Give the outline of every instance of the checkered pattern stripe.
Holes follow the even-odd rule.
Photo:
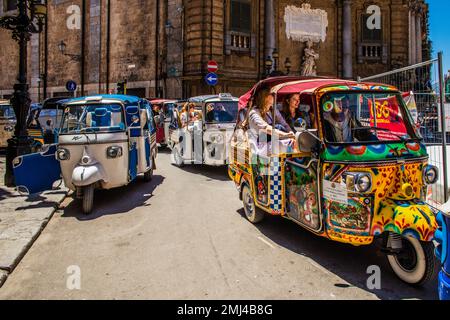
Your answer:
[[[277,214],[281,213],[282,209],[282,183],[281,166],[278,158],[271,161],[270,168],[269,176],[270,182],[270,189],[269,193],[270,199],[270,206],[273,212],[273,213]]]

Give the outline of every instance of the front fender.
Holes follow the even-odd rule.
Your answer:
[[[78,166],[74,168],[72,175],[72,182],[74,186],[81,187],[90,185],[99,181],[106,181],[106,177],[103,169],[101,165],[97,163],[93,165],[87,166]]]
[[[389,199],[380,202],[379,207],[373,221],[372,234],[375,235],[379,235],[387,231],[396,233],[405,236],[411,236],[421,241],[432,241],[434,237],[434,234],[438,227],[438,225],[435,214],[427,204],[417,199],[408,201],[400,201]]]

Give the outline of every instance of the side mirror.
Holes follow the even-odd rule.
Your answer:
[[[297,132],[303,131],[307,129],[307,125],[306,121],[302,118],[297,118],[294,123],[294,127]]]
[[[296,141],[300,152],[310,153],[314,148],[316,148],[320,142],[320,140],[318,136],[317,135],[318,129],[314,129],[308,130],[303,129],[298,131],[296,134]]]

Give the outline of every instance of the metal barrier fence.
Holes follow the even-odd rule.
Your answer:
[[[398,88],[401,92],[408,93],[413,93],[417,114],[417,126],[419,127],[430,157],[429,163],[439,168],[439,179],[436,185],[434,185],[428,195],[428,202],[433,206],[438,207],[448,201],[449,189],[450,171],[447,167],[447,155],[450,150],[450,144],[446,144],[450,139],[450,118],[446,118],[446,112],[450,117],[450,104],[445,104],[446,99],[444,81],[442,62],[443,54],[439,53],[438,58],[418,64],[369,77],[363,78],[358,78],[358,81],[366,81],[382,83],[392,85]],[[448,93],[448,99],[450,99],[450,93]]]

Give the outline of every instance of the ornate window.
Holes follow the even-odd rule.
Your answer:
[[[17,9],[17,0],[3,0],[3,12],[5,12],[12,11]]]
[[[256,38],[254,34],[252,34],[253,27],[252,10],[252,0],[231,0],[229,3],[228,13],[229,11],[228,27],[226,33],[226,54],[231,54],[232,51],[242,52],[246,53],[251,52],[253,56],[255,52],[255,44]]]
[[[251,6],[249,2],[245,1],[232,0],[230,4],[230,8],[231,18],[230,16],[231,24],[231,30],[241,32],[251,32]]]
[[[383,19],[381,10],[378,5],[370,5],[360,14],[360,34],[358,48],[358,62],[361,63],[369,61],[387,63],[387,47],[384,43],[383,38]]]

